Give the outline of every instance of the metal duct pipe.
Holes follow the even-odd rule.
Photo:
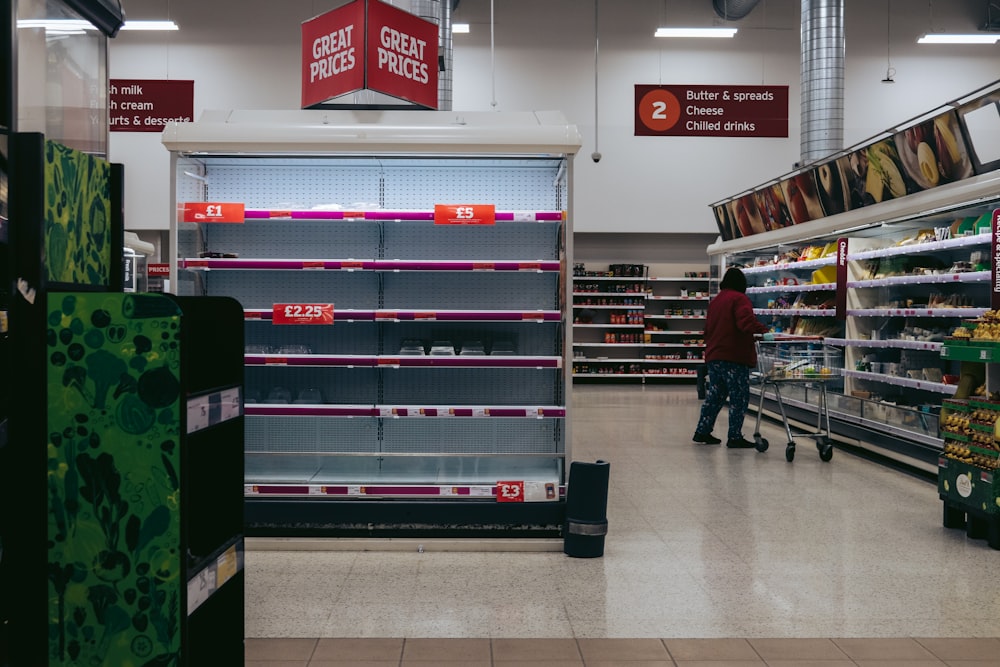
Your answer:
[[[451,110],[453,99],[453,79],[452,7],[451,0],[411,0],[411,12],[439,26],[439,61],[438,84],[438,110]]]
[[[844,26],[844,0],[802,0],[801,19],[801,117],[800,154],[802,163],[806,164],[822,159],[843,148],[844,112],[845,31]]]
[[[713,6],[717,15],[727,20],[739,20],[745,18],[756,6],[760,0],[713,0]]]

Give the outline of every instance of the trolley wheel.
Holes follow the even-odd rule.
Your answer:
[[[832,459],[833,453],[833,447],[831,444],[827,443],[820,446],[819,451],[820,459],[824,462],[828,462]]]
[[[755,445],[758,452],[763,452],[767,450],[769,446],[768,440],[762,437],[761,437],[759,433],[755,433],[754,436]]]
[[[794,458],[795,454],[795,446],[794,442],[790,442],[786,447],[785,453],[785,457],[788,462],[792,462]]]

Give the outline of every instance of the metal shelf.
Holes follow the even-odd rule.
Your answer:
[[[812,260],[802,261],[751,267],[742,268],[744,274],[749,275],[782,271],[799,270],[814,270],[821,267],[832,265],[836,262],[836,256],[835,255]]]
[[[836,283],[820,283],[818,284],[778,285],[747,287],[746,294],[780,293],[799,292],[826,291],[836,291]]]
[[[395,405],[352,405],[304,404],[248,404],[245,409],[247,416],[354,417],[405,418],[431,417],[444,418],[458,417],[485,418],[565,418],[567,409],[557,406],[489,406]]]
[[[942,342],[926,341],[914,341],[894,339],[875,340],[865,339],[824,338],[824,343],[836,346],[852,347],[875,348],[906,349],[937,351],[941,350]]]
[[[990,232],[960,237],[945,240],[863,251],[849,254],[848,261],[853,261],[904,255],[910,255],[916,253],[930,253],[967,247],[985,245],[990,243],[991,237]]]
[[[895,309],[873,308],[871,309],[848,309],[846,315],[857,317],[927,317],[950,318],[977,318],[990,309],[984,308],[915,308]]]
[[[954,395],[957,389],[956,385],[932,382],[897,376],[892,376],[869,372],[844,369],[843,376],[848,377],[915,389],[946,395]]]
[[[562,315],[559,311],[529,310],[522,311],[511,310],[365,310],[344,309],[334,311],[335,322],[372,321],[394,322],[411,321],[486,322],[494,321],[539,321],[556,322],[561,321]],[[273,320],[273,309],[252,309],[244,309],[245,320],[268,322]]]
[[[529,261],[449,260],[404,260],[300,259],[184,258],[178,260],[180,268],[191,270],[297,270],[366,271],[493,271],[499,272],[514,271],[555,272],[560,270],[560,261]]]
[[[754,313],[760,315],[797,316],[826,317],[831,317],[836,315],[836,309],[816,309],[798,308],[776,309],[766,309],[754,308]]]
[[[452,368],[561,368],[562,357],[544,356],[428,355],[333,355],[311,354],[278,354],[273,355],[245,354],[245,362],[247,366],[350,367],[429,367]]]
[[[244,214],[245,220],[258,219],[326,220],[411,221],[435,221],[435,211],[402,210],[396,211],[376,210],[368,211],[346,210],[321,210],[314,209],[298,210],[276,209],[245,209]],[[494,215],[496,222],[559,222],[565,220],[567,214],[563,211],[496,211]]]
[[[988,282],[992,275],[990,271],[979,271],[975,272],[954,272],[950,273],[892,276],[867,280],[851,281],[847,283],[847,288],[873,288],[899,285],[965,283]]]

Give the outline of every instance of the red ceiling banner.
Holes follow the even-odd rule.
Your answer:
[[[438,25],[378,0],[356,0],[302,24],[302,90],[301,107],[306,108],[317,106],[334,98],[364,89],[375,91],[431,109],[437,108],[438,68]]]
[[[302,107],[306,108],[333,98],[364,88],[364,30],[365,6],[363,1],[358,0],[302,23]]]
[[[434,24],[379,0],[369,0],[368,5],[367,48],[367,88],[429,108],[437,108],[438,68],[438,27]]]
[[[191,122],[194,118],[194,80],[185,80],[111,79],[109,83],[109,102],[110,132],[162,132],[166,123],[173,121],[182,122]]]
[[[789,94],[786,86],[719,85],[635,85],[635,136],[762,137],[788,137]]]

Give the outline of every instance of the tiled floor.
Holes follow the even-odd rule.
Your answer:
[[[508,551],[502,543],[475,544],[472,551],[455,551],[454,543],[392,543],[387,551],[364,551],[365,544],[323,544],[321,551],[250,548],[247,555],[246,649],[247,665],[520,665],[722,665],[847,666],[1000,665],[1000,553],[958,531],[941,528],[941,506],[934,485],[839,452],[822,464],[811,441],[801,440],[794,464],[784,461],[784,435],[773,425],[764,424],[773,449],[765,453],[690,444],[699,404],[691,387],[574,387],[572,430],[574,459],[610,461],[609,533],[603,558],[578,560],[562,554],[559,542],[539,543],[536,551]],[[725,435],[725,413],[715,431]]]

